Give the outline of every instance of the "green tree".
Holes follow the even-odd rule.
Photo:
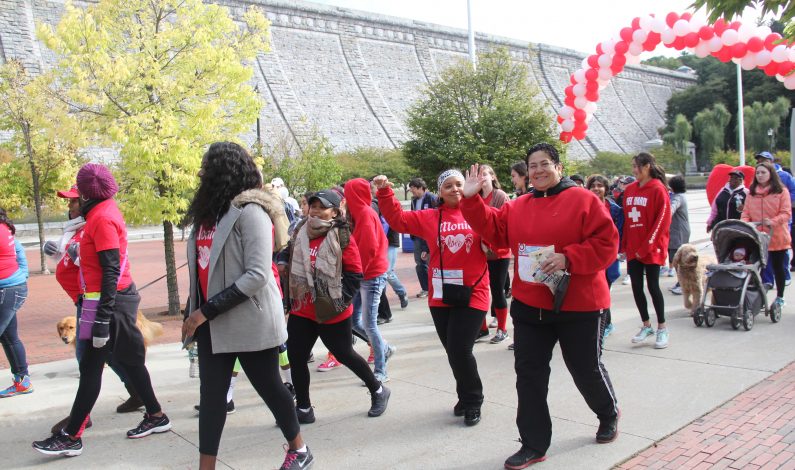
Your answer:
[[[67,2],[64,14],[56,29],[43,25],[38,29],[39,36],[59,58],[59,80],[68,88],[64,97],[97,135],[108,137],[105,143],[121,149],[117,173],[123,188],[119,198],[130,222],[163,222],[164,243],[170,314],[178,314],[180,307],[174,252],[173,224],[180,221],[189,204],[192,191],[195,187],[203,148],[213,141],[238,135],[251,127],[261,107],[259,98],[250,85],[253,69],[245,63],[268,48],[269,21],[255,8],[249,8],[236,22],[225,7],[196,0],[153,0],[145,2],[131,2],[124,0],[102,0],[82,10]]]
[[[17,160],[2,164],[0,175],[3,182],[2,200],[7,204],[33,202],[38,227],[40,251],[41,273],[49,273],[46,264],[46,257],[41,249],[44,243],[44,224],[42,208],[47,201],[55,201],[56,190],[70,185],[74,180],[78,161],[77,150],[80,146],[82,133],[78,124],[68,112],[67,107],[53,96],[50,90],[50,76],[44,74],[34,79],[27,74],[20,62],[11,61],[0,66],[0,130],[12,132],[11,140],[3,145],[9,153],[17,156]]]
[[[691,140],[693,129],[687,118],[683,114],[678,114],[675,119],[673,132],[667,133],[664,136],[665,143],[670,145],[674,148],[681,154],[686,154],[686,149],[687,143]]]
[[[688,156],[671,145],[665,145],[661,147],[653,149],[651,153],[655,156],[656,161],[663,167],[667,174],[685,174]]]
[[[341,182],[342,178],[342,167],[334,154],[333,147],[325,137],[315,130],[313,135],[309,136],[303,143],[302,147],[299,149],[292,138],[285,135],[277,138],[269,145],[263,146],[262,165],[264,175],[274,177],[281,177],[293,196],[298,197],[308,191],[316,191],[331,187]]]
[[[337,153],[338,161],[342,167],[342,177],[344,181],[357,177],[369,177],[383,174],[388,176],[391,181],[399,185],[407,185],[410,179],[417,175],[417,171],[408,164],[401,149],[391,149],[365,147],[346,152]]]
[[[439,77],[427,87],[422,98],[412,106],[408,113],[407,125],[412,138],[404,144],[404,153],[408,162],[428,181],[433,181],[438,173],[449,168],[463,168],[474,162],[493,164],[496,174],[509,174],[510,165],[524,156],[528,148],[536,143],[545,141],[558,145],[554,117],[547,115],[538,97],[538,89],[529,83],[527,65],[512,61],[506,49],[497,50],[479,54],[478,67],[474,71],[470,63],[463,61],[442,71]]]
[[[595,157],[588,161],[584,162],[578,167],[577,171],[581,171],[584,176],[595,174],[601,174],[608,177],[612,177],[631,174],[632,168],[632,154],[625,154],[610,152],[598,152]]]
[[[663,56],[655,56],[648,59],[642,61],[643,66],[644,65],[654,66],[671,70],[675,70],[684,65],[679,58]]]
[[[723,104],[717,103],[711,109],[706,109],[696,114],[694,121],[695,132],[699,137],[700,146],[697,151],[702,157],[702,161],[705,160],[709,161],[713,153],[723,149],[725,145],[725,139],[726,127],[729,123],[731,119],[731,115]]]
[[[735,151],[730,151],[718,150],[713,152],[710,158],[712,165],[722,164],[720,163],[727,164],[733,166],[739,166],[739,153]]]
[[[745,140],[746,148],[756,151],[767,149],[773,150],[775,146],[771,139],[769,133],[773,133],[773,138],[775,137],[775,133],[789,113],[789,100],[783,97],[779,97],[776,101],[764,103],[760,102],[756,102],[749,106],[744,106],[744,116]]]

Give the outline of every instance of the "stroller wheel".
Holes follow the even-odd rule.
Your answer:
[[[704,312],[705,322],[708,327],[712,327],[715,325],[717,316],[715,310],[710,308],[706,308]]]
[[[750,310],[746,310],[743,314],[742,323],[743,321],[743,326],[746,331],[748,331],[752,329],[754,324],[754,316],[752,311]]]
[[[782,312],[781,307],[779,304],[774,303],[770,308],[769,311],[770,318],[773,323],[776,323],[780,321]]]
[[[703,307],[697,307],[693,312],[693,319],[694,323],[697,327],[701,327],[703,325],[704,321],[704,312],[702,308]]]
[[[739,329],[742,323],[741,313],[739,312],[735,312],[731,317],[731,325],[734,330],[735,330]]]

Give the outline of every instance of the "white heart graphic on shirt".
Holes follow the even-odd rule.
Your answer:
[[[207,269],[210,259],[210,248],[205,246],[201,246],[203,247],[198,247],[198,262],[201,269]]]
[[[461,234],[457,234],[455,235],[447,235],[444,240],[444,241],[448,248],[452,253],[455,253],[461,249],[465,244],[468,238]]]

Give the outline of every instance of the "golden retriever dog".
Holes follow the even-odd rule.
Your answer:
[[[710,253],[699,253],[695,246],[690,244],[683,244],[677,251],[672,261],[672,265],[676,270],[679,283],[681,287],[685,308],[692,310],[700,304],[704,287],[706,283],[706,269],[707,265],[716,263],[715,257]]]
[[[162,324],[148,320],[139,310],[137,313],[136,325],[143,335],[144,343],[146,347],[158,337],[163,334],[163,328]],[[61,340],[66,344],[75,346],[76,332],[76,316],[66,316],[57,323],[57,333]]]

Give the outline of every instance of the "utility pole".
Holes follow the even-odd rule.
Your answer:
[[[261,153],[262,148],[261,131],[261,125],[259,113],[258,112],[256,120],[256,141],[257,151]],[[259,100],[259,87],[256,83],[254,90],[257,96]]]
[[[739,149],[738,148],[739,156],[739,162],[741,166],[745,165],[745,146],[744,129],[743,98],[741,69],[740,64],[736,64],[737,72],[738,106],[738,127]]]
[[[467,0],[468,27],[468,49],[471,62],[474,70],[476,70],[477,66],[477,60],[475,48],[475,44],[474,31],[472,25],[471,0]]]

